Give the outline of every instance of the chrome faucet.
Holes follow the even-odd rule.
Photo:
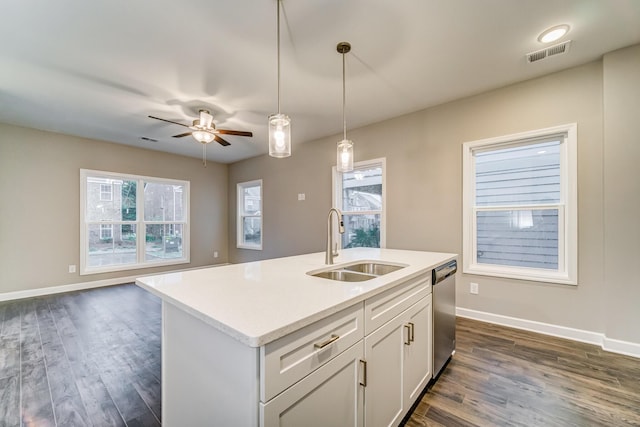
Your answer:
[[[334,257],[338,256],[337,243],[335,245],[335,251],[333,248],[334,245],[333,240],[333,229],[332,214],[335,213],[338,221],[339,227],[339,233],[344,235],[344,225],[341,212],[337,208],[333,208],[329,210],[327,221],[327,241],[325,263],[329,265],[334,263]]]

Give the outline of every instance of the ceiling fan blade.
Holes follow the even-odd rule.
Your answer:
[[[185,133],[172,136],[175,138],[180,138],[191,135],[193,133],[191,132],[187,132]]]
[[[251,137],[253,136],[252,132],[240,131],[230,130],[220,129],[216,129],[216,133],[221,134]]]
[[[190,127],[190,126],[180,123],[165,119],[149,115],[148,117],[154,119],[170,123],[175,124],[186,127]]]
[[[215,135],[214,139],[220,144],[223,146],[227,146],[231,145],[229,142],[222,138],[217,135]]]

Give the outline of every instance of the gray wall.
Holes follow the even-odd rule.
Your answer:
[[[348,136],[356,142],[356,160],[387,157],[387,247],[461,253],[461,149],[463,142],[573,122],[578,122],[579,282],[577,287],[460,275],[457,297],[459,307],[604,333],[610,338],[640,343],[640,285],[634,266],[640,256],[640,225],[637,220],[640,205],[640,120],[640,45],[605,55],[604,60],[350,131]],[[211,163],[204,169],[199,160],[86,139],[0,124],[0,293],[170,270],[177,266],[86,276],[67,273],[68,264],[79,264],[79,168],[85,168],[189,180],[191,184],[192,262],[184,268],[227,262],[241,262],[324,250],[326,215],[331,205],[331,173],[337,136],[294,146],[293,157],[282,160],[262,156],[228,166]],[[258,251],[236,249],[236,182],[264,179],[264,250]],[[469,295],[470,281],[480,283],[480,295]],[[297,201],[297,193],[306,193],[306,201]],[[213,249],[220,251],[219,259],[213,259]]]
[[[604,55],[604,190],[604,209],[605,267],[606,335],[610,338],[640,343],[640,276],[637,269],[640,258],[640,45]]]
[[[168,270],[201,266],[227,261],[228,236],[227,181],[227,166],[210,162],[205,169],[200,160],[175,155],[3,124],[0,124],[0,271],[0,293],[87,282],[96,280],[139,275]],[[79,203],[80,179],[79,172],[81,168],[187,180],[191,181],[191,263],[152,269],[129,270],[117,273],[86,275],[68,273],[68,264],[79,265]],[[219,258],[213,259],[213,250],[219,250]]]
[[[556,285],[460,274],[458,278],[457,305],[463,308],[597,332],[614,332],[619,339],[640,342],[635,325],[640,324],[640,310],[626,310],[620,313],[615,326],[605,323],[604,293],[609,291],[610,283],[604,279],[603,106],[603,61],[598,61],[540,78],[520,83],[351,131],[348,136],[355,141],[356,160],[387,157],[387,247],[461,253],[462,144],[468,141],[576,122],[578,127],[579,267],[579,286]],[[230,261],[237,262],[324,250],[326,214],[331,205],[331,166],[335,163],[334,152],[338,136],[295,146],[292,157],[283,161],[264,156],[233,164],[229,168],[230,244]],[[235,183],[259,178],[264,181],[264,250],[259,252],[235,248]],[[623,301],[633,283],[625,275],[626,280],[616,286],[617,298]],[[470,282],[480,283],[480,293],[472,296],[468,291]],[[622,130],[634,118],[625,118],[614,126]],[[619,199],[615,210],[624,210],[627,205]],[[298,202],[296,194],[306,192],[306,201]],[[633,167],[618,170],[620,174],[629,174]],[[629,218],[623,218],[627,225],[638,226]],[[613,246],[611,257],[620,250]],[[638,207],[638,191],[634,195]],[[622,92],[626,85],[620,81]],[[612,302],[612,311],[618,302]]]

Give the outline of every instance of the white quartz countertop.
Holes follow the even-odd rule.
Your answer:
[[[333,266],[324,265],[325,252],[239,264],[234,264],[137,278],[136,284],[158,296],[164,301],[175,305],[217,329],[252,347],[259,347],[392,287],[408,279],[424,273],[443,263],[455,259],[457,254],[370,248],[355,248],[341,251]],[[337,267],[358,260],[379,261],[408,265],[400,270],[363,282],[344,282],[309,276],[307,272]]]

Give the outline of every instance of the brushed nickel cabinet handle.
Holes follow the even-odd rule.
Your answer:
[[[410,322],[408,324],[410,327],[410,333],[409,342],[414,342],[414,327],[415,327],[414,323]]]
[[[360,363],[362,364],[363,368],[363,380],[359,382],[361,386],[366,387],[367,385],[367,362],[364,360],[360,359]]]
[[[314,346],[316,348],[321,349],[334,342],[340,338],[338,335],[332,334],[330,338],[323,342],[319,343],[315,343]]]
[[[404,327],[405,328],[407,332],[406,339],[404,342],[405,345],[410,345],[412,341],[411,336],[411,323],[407,324],[405,324]]]

